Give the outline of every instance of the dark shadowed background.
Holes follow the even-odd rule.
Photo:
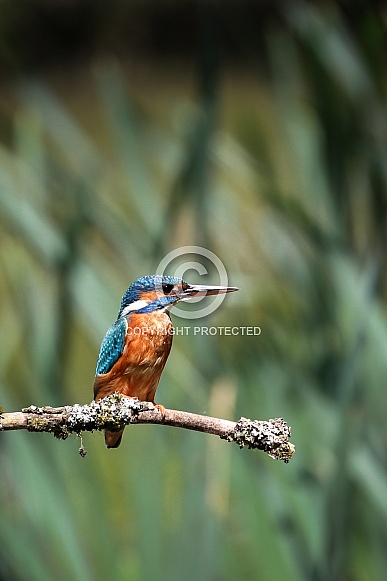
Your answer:
[[[208,326],[261,326],[261,336],[177,336],[157,394],[157,401],[169,407],[233,419],[283,417],[291,424],[297,453],[289,465],[273,461],[260,452],[240,450],[210,436],[156,426],[128,427],[119,450],[106,451],[101,433],[85,434],[86,460],[78,456],[79,438],[59,442],[47,434],[7,433],[0,437],[0,581],[145,581],[160,580],[361,581],[384,579],[387,568],[386,391],[387,330],[386,223],[387,147],[386,6],[384,2],[346,1],[303,2],[154,0],[126,2],[0,0],[0,404],[9,412],[30,405],[89,403],[100,340],[117,314],[121,295],[136,277],[154,272],[166,252],[189,244],[208,248],[224,262],[231,284],[241,287],[216,312],[199,323]],[[215,279],[187,272],[188,282],[219,283]],[[199,324],[174,318],[175,325]]]

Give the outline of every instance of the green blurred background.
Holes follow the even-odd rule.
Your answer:
[[[28,405],[89,403],[96,360],[102,335],[115,318],[122,293],[136,277],[154,272],[166,252],[188,244],[204,246],[217,254],[227,268],[230,283],[241,288],[201,325],[261,326],[262,336],[177,336],[156,399],[168,407],[233,419],[283,417],[291,424],[297,453],[288,466],[257,452],[238,449],[213,437],[159,426],[135,426],[127,430],[119,450],[105,450],[102,433],[84,435],[87,459],[78,456],[79,439],[59,442],[47,434],[3,433],[0,440],[0,580],[40,581],[257,580],[367,581],[387,578],[386,390],[387,328],[386,310],[387,120],[386,36],[387,8],[385,2],[345,1],[306,2],[155,0],[124,2],[0,0],[0,326],[0,403],[9,412]],[[216,279],[188,272],[188,281],[218,283]],[[176,325],[198,324],[175,318]]]

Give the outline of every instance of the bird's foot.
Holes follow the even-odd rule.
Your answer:
[[[155,408],[159,411],[163,418],[164,420],[165,414],[165,407],[162,405],[158,404],[154,404]]]

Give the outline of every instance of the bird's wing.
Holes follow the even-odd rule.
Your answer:
[[[126,318],[122,317],[117,320],[108,330],[102,342],[98,358],[96,370],[96,375],[108,373],[113,366],[122,354],[125,343],[125,338],[128,326]]]

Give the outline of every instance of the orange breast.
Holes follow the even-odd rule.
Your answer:
[[[128,328],[124,350],[122,355],[107,374],[98,375],[95,380],[94,387],[95,399],[98,400],[115,392],[128,396],[136,397],[144,401],[154,401],[155,393],[172,344],[172,324],[168,314],[155,311],[149,314],[132,314],[128,319]]]

